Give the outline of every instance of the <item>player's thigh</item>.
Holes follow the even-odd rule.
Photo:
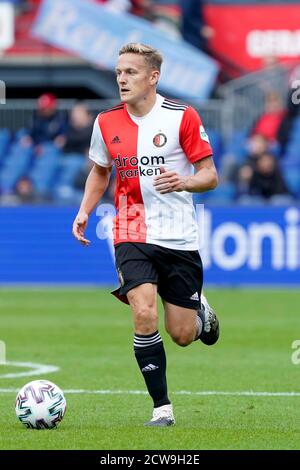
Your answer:
[[[131,289],[127,292],[127,298],[131,307],[133,316],[133,320],[135,328],[135,332],[138,334],[148,334],[152,333],[158,329],[157,293],[157,285],[152,283],[143,283]]]
[[[127,293],[127,297],[131,306],[133,310],[138,310],[142,308],[147,308],[153,310],[153,309],[157,310],[156,303],[157,305],[157,285],[152,283],[143,283],[131,289]]]
[[[186,309],[198,310],[201,305],[201,295],[203,279],[203,273],[202,262],[198,251],[171,250],[167,250],[160,248],[157,259],[159,276],[158,281],[158,292],[164,302]]]
[[[158,275],[149,252],[150,248],[146,244],[140,243],[127,243],[121,243],[115,247],[115,253],[116,267],[121,285],[120,292],[122,295],[126,295],[129,291],[138,286],[147,283],[157,284]]]

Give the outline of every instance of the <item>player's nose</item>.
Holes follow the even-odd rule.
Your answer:
[[[126,81],[126,75],[122,72],[121,72],[118,77],[118,80],[120,84],[126,83],[127,79]]]

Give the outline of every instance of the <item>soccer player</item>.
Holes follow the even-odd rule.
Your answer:
[[[84,235],[89,216],[98,203],[108,186],[112,165],[116,168],[116,185],[115,202],[117,213],[114,223],[114,237],[116,264],[121,287],[113,292],[119,299],[129,303],[133,313],[135,356],[154,406],[152,419],[145,424],[149,426],[169,426],[175,423],[172,405],[168,397],[166,374],[166,357],[163,342],[158,330],[157,295],[161,297],[164,306],[166,331],[179,346],[186,346],[199,338],[204,344],[213,345],[219,338],[219,322],[202,293],[203,270],[198,248],[197,226],[191,193],[209,191],[217,186],[217,175],[208,138],[198,114],[192,107],[163,97],[156,92],[162,61],[161,53],[149,46],[131,42],[120,49],[116,70],[117,81],[121,100],[120,104],[99,114],[95,121],[89,155],[94,165],[87,179],[84,196],[73,226],[73,235],[84,245],[90,244]]]

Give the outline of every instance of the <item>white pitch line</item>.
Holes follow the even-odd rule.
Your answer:
[[[184,390],[180,391],[169,392],[174,395],[204,396],[242,396],[265,397],[291,397],[300,396],[300,392],[273,392],[245,391],[189,391]],[[149,392],[138,390],[95,390],[73,389],[67,389],[63,390],[65,394],[109,395],[147,395]],[[20,389],[10,388],[0,388],[0,393],[17,393]]]
[[[60,368],[56,366],[52,365],[48,365],[28,362],[24,362],[6,361],[5,363],[0,365],[19,367],[20,368],[28,368],[32,370],[22,372],[10,373],[0,375],[0,379],[15,378],[32,376],[48,374],[55,372],[57,372]]]

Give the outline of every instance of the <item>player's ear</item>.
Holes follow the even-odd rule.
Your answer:
[[[158,82],[160,74],[159,71],[155,70],[153,71],[152,72],[150,80],[151,84],[152,85],[156,85]]]

